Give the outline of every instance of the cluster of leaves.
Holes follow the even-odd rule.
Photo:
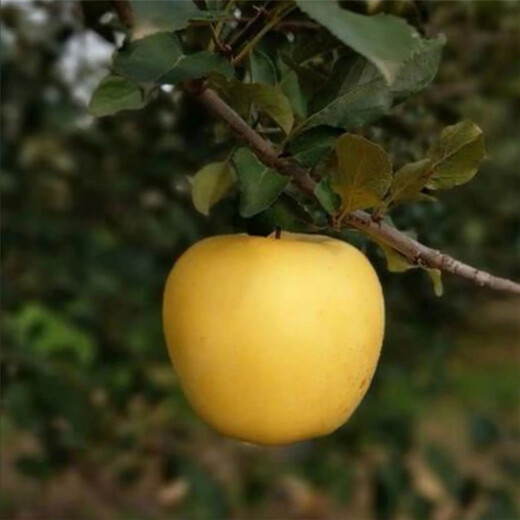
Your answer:
[[[273,35],[263,27],[249,38],[232,59],[232,43],[244,36],[240,22],[228,15],[235,2],[228,2],[225,10],[210,2],[201,10],[192,2],[153,2],[145,9],[134,3],[135,26],[122,48],[114,54],[112,73],[103,80],[93,96],[90,107],[94,114],[100,116],[131,108],[140,109],[165,85],[183,85],[202,78],[241,116],[260,133],[269,138],[280,154],[288,154],[317,179],[316,198],[321,205],[310,215],[315,224],[324,222],[318,208],[330,215],[337,224],[351,211],[371,209],[375,218],[382,218],[395,206],[414,201],[435,201],[430,192],[449,189],[469,181],[476,173],[485,153],[482,132],[473,122],[465,121],[445,128],[425,158],[403,165],[394,174],[390,157],[380,146],[360,135],[362,128],[387,114],[393,106],[426,87],[436,74],[445,37],[426,39],[404,19],[388,14],[367,15],[342,8],[337,2],[301,1],[277,2],[269,14],[273,28],[280,22],[313,21],[312,35],[287,29]],[[208,215],[212,207],[229,193],[238,191],[240,216],[249,218],[267,210],[284,194],[295,195],[289,179],[262,164],[249,149],[243,147],[231,150],[223,160],[206,165],[191,178],[193,203],[201,213]],[[385,244],[381,244],[391,271],[403,271],[415,266]],[[442,292],[439,271],[432,270],[437,295]],[[246,13],[249,6],[236,3]]]

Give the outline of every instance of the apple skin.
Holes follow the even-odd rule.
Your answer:
[[[227,436],[261,445],[280,445],[324,435],[334,431],[350,417],[367,391],[378,361],[384,333],[384,299],[377,275],[367,258],[353,246],[330,237],[282,232],[281,238],[238,235],[217,236],[200,241],[186,251],[175,264],[166,283],[163,305],[163,326],[170,356],[186,396],[193,409],[211,426]]]

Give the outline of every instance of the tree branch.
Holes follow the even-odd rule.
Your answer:
[[[356,211],[347,215],[343,220],[345,224],[363,231],[379,241],[388,245],[403,255],[413,264],[428,268],[434,268],[467,279],[480,286],[511,293],[520,294],[520,284],[508,279],[497,277],[466,264],[448,255],[428,247],[409,237],[390,225],[373,220],[369,213],[362,211]],[[203,87],[195,82],[186,86],[188,91],[196,97],[213,113],[228,124],[234,132],[255,154],[265,165],[278,171],[292,178],[299,188],[309,196],[314,197],[315,182],[311,179],[306,170],[294,162],[285,158],[280,157],[272,145],[257,133],[228,105],[212,89]]]

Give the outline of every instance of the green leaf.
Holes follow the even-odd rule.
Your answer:
[[[156,82],[162,84],[174,84],[184,81],[203,77],[213,73],[217,73],[225,77],[233,76],[234,70],[230,63],[223,57],[207,51],[203,51],[187,55],[183,53],[181,43],[175,34],[160,32],[131,42],[117,53],[114,59],[114,70],[120,74],[134,81],[143,83],[150,82]]]
[[[211,208],[228,193],[234,182],[234,178],[233,173],[228,161],[211,163],[205,166],[192,177],[190,179],[192,190],[192,200],[195,207],[199,212],[207,216]]]
[[[317,91],[319,90],[327,78],[325,75],[313,68],[303,66],[294,61],[291,55],[286,52],[280,53],[281,60],[297,74],[299,82],[304,93],[309,96],[313,95]]]
[[[341,203],[341,199],[339,195],[333,190],[329,178],[323,178],[316,185],[314,190],[314,194],[320,203],[322,207],[326,210],[328,214],[335,215],[340,207]]]
[[[300,164],[305,167],[314,167],[326,154],[332,150],[337,139],[340,134],[341,130],[332,127],[320,126],[294,136],[289,143],[288,148],[294,159]]]
[[[280,82],[280,88],[289,101],[295,114],[302,119],[307,118],[307,105],[308,101],[307,97],[301,88],[297,74],[293,70],[289,70],[284,73]]]
[[[412,55],[409,59],[404,62],[394,82],[391,87],[393,94],[398,98],[402,98],[421,90],[431,83],[436,75],[440,61],[443,48],[446,42],[446,38],[442,35],[437,38],[429,40],[420,40],[420,46]]]
[[[254,105],[256,105],[260,112],[264,112],[270,117],[283,129],[286,134],[290,134],[294,121],[293,111],[290,104],[286,96],[274,87],[262,84],[248,84],[244,86],[244,90],[247,96]]]
[[[410,199],[411,201],[426,202],[436,202],[438,199],[429,194],[421,192],[420,192],[416,194],[416,196]]]
[[[321,60],[321,56],[343,46],[342,43],[325,29],[320,29],[313,33],[311,38],[306,33],[296,34],[295,43],[279,48],[277,64],[283,78],[284,74],[290,69],[296,74],[301,91],[307,97],[313,95],[323,84],[327,79],[325,75],[312,66],[316,62]]]
[[[282,91],[286,96],[291,104],[294,113],[302,120],[306,118],[308,113],[308,107],[309,97],[305,91],[296,72],[283,60],[283,52],[278,52],[277,65],[281,77],[279,84]]]
[[[381,14],[370,16],[361,15],[341,8],[338,2],[333,1],[301,0],[296,0],[297,4],[302,11],[325,27],[340,40],[376,65],[383,75],[389,85],[393,84],[401,71],[403,65],[420,47],[421,40],[416,30],[403,19],[391,15]]]
[[[443,295],[444,291],[442,280],[442,272],[438,269],[426,268],[425,270],[428,274],[432,282],[435,295],[440,298]]]
[[[298,127],[294,131],[298,133],[308,129],[323,125],[332,126],[348,130],[363,126],[373,121],[382,115],[388,112],[391,107],[392,102],[392,98],[388,90],[382,88],[379,79],[374,81],[358,85],[347,91],[313,114]]]
[[[443,129],[439,142],[434,145],[427,158],[403,166],[394,176],[389,195],[385,203],[397,203],[415,199],[429,200],[433,198],[421,192],[424,187],[431,189],[447,189],[470,180],[475,174],[485,155],[482,132],[475,124],[468,121],[464,121],[458,124]]]
[[[394,272],[398,273],[406,271],[417,267],[409,262],[407,258],[402,255],[397,251],[388,245],[379,241],[375,241],[379,246],[383,252],[387,263],[387,268],[390,272]]]
[[[432,148],[428,154],[434,164],[434,172],[427,184],[428,188],[433,190],[442,189],[448,189],[465,183],[473,178],[485,156],[484,141],[482,131],[477,125],[470,121],[465,120],[457,124],[445,128],[442,132],[439,140]]]
[[[231,64],[223,57],[207,51],[203,51],[191,54],[180,57],[171,70],[157,80],[159,84],[176,84],[180,82],[207,76],[212,72],[221,74],[226,77],[230,77],[234,75],[234,70]]]
[[[94,92],[89,104],[89,110],[94,116],[99,117],[111,115],[123,110],[133,110],[142,108],[148,103],[149,99],[139,85],[130,80],[114,75],[107,75],[100,83]]]
[[[355,210],[373,207],[380,204],[390,185],[392,172],[390,161],[385,151],[378,145],[360,136],[349,134],[345,134],[336,141],[336,153],[338,161],[338,170],[333,176],[333,188],[341,197],[343,205],[343,212],[347,213]]]
[[[233,78],[227,80],[220,75],[216,74],[211,77],[212,84],[219,92],[243,117],[248,118],[250,104],[254,104],[261,113],[264,113],[272,119],[283,129],[286,134],[289,134],[294,122],[294,116],[290,103],[284,94],[277,88],[271,85],[255,83],[247,84]]]
[[[164,32],[160,32],[129,43],[115,55],[113,65],[115,72],[125,77],[137,82],[154,82],[170,71],[183,56],[182,48],[178,37],[174,34]]]
[[[225,16],[225,12],[221,10],[213,10],[201,11],[192,0],[130,0],[135,21],[134,36],[140,38],[161,31],[177,31],[187,27],[190,21],[212,21],[217,20]]]
[[[406,164],[397,171],[393,177],[389,196],[386,202],[398,203],[416,198],[419,193],[424,187],[433,171],[431,159],[427,158],[412,163]]]
[[[321,28],[312,34],[312,37],[309,37],[309,33],[304,32],[297,34],[294,42],[289,51],[293,62],[301,66],[304,66],[323,55],[343,46],[342,42],[340,41],[327,30],[325,28]]]
[[[262,83],[271,85],[275,85],[277,82],[277,73],[276,68],[270,57],[264,52],[257,49],[254,49],[250,56],[251,76],[252,83]]]
[[[320,125],[330,125],[348,130],[368,124],[389,112],[395,102],[424,88],[433,78],[437,69],[442,39],[422,41],[420,49],[403,66],[394,86],[388,86],[380,71],[371,63],[362,57],[349,55],[343,56],[337,60],[328,80],[314,95],[310,104],[310,117],[296,130],[299,132]],[[432,47],[436,52],[436,60],[433,59],[434,53]]]
[[[340,97],[348,93],[353,89],[360,86],[368,84],[376,83],[382,91],[388,92],[388,88],[383,77],[376,67],[364,58],[350,53],[337,59],[327,80],[312,99],[311,108],[311,112],[316,112],[324,108]]]
[[[240,148],[233,156],[233,160],[237,174],[238,185],[240,192],[240,213],[243,217],[248,218],[264,210],[272,204],[279,196],[288,182],[288,178],[263,165],[248,148]]]

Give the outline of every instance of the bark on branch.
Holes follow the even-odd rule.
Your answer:
[[[407,236],[396,229],[382,222],[378,222],[372,219],[371,215],[363,211],[356,211],[349,214],[344,218],[343,223],[360,230],[364,231],[379,241],[388,245],[403,255],[412,263],[423,267],[434,268],[467,279],[480,286],[511,293],[520,294],[520,284],[508,279],[498,277],[477,269],[435,249],[430,248]],[[241,117],[210,88],[204,88],[199,84],[193,83],[187,86],[187,90],[200,100],[210,111],[227,123],[234,132],[256,155],[264,164],[292,178],[302,191],[313,197],[315,184],[305,169],[289,159],[280,157],[272,145],[251,128]]]

